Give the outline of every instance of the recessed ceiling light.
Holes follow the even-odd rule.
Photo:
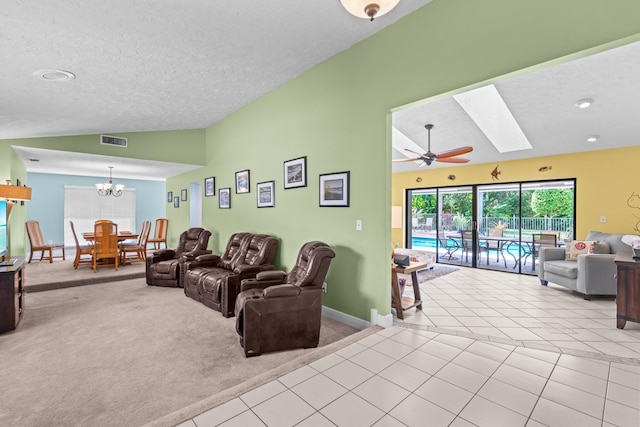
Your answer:
[[[587,142],[596,142],[599,138],[601,136],[597,135],[592,135],[587,138]]]
[[[46,81],[69,81],[75,79],[76,76],[73,73],[66,71],[51,69],[43,69],[41,70],[37,70],[32,74],[36,77]]]
[[[575,106],[581,109],[584,109],[590,107],[594,102],[594,100],[589,98],[585,98],[585,99],[578,100],[575,104]]]

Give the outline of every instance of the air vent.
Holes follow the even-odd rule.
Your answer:
[[[108,145],[121,147],[126,148],[127,146],[127,138],[117,137],[105,135],[101,135],[101,144],[104,145]]]

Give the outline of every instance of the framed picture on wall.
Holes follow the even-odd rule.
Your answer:
[[[274,181],[268,181],[268,182],[257,183],[257,208],[273,207],[275,206],[274,193],[274,187],[275,189]]]
[[[215,195],[215,179],[214,177],[204,178],[205,197],[210,197]]]
[[[245,170],[241,171],[235,173],[236,181],[236,194],[246,193],[250,193],[250,170]]]
[[[173,200],[174,206],[174,208],[179,208],[179,205],[180,201],[178,196],[175,196]]]
[[[181,201],[187,201],[187,189],[182,189],[181,192]]]
[[[173,192],[171,191],[170,190],[167,194],[167,202],[169,203],[173,201]]]
[[[349,207],[349,185],[350,171],[337,173],[323,174],[319,175],[319,191],[320,207]]]
[[[229,209],[230,207],[230,188],[221,188],[218,193],[219,197],[219,208],[222,209]]]
[[[307,183],[306,178],[306,156],[290,160],[284,162],[284,188],[287,189],[302,187],[306,187]]]

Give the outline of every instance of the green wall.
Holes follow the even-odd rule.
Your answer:
[[[204,200],[204,226],[214,231],[213,249],[219,252],[232,232],[247,231],[271,233],[282,239],[277,263],[286,269],[291,267],[300,246],[306,241],[320,239],[332,245],[338,253],[329,273],[324,305],[363,319],[369,319],[369,308],[375,308],[382,314],[390,312],[390,226],[391,184],[390,111],[403,105],[560,58],[564,62],[571,54],[586,55],[584,51],[640,32],[640,2],[628,0],[612,3],[593,0],[574,1],[484,0],[435,0],[415,13],[316,67],[207,129],[206,136],[206,168],[168,181],[167,190],[187,188],[189,182],[215,175],[216,187],[232,187],[231,210],[217,209],[217,197]],[[347,208],[318,208],[318,173],[351,171],[351,206]],[[304,155],[308,157],[308,187],[301,189],[283,190],[283,161]],[[268,180],[276,180],[276,208],[256,209],[255,183]],[[251,169],[251,194],[234,195],[234,172]],[[169,220],[184,227],[188,225],[188,209],[168,210]],[[355,219],[363,220],[363,231],[355,231]],[[363,20],[359,25],[373,25]]]

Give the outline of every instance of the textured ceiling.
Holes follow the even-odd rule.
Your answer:
[[[436,125],[431,132],[431,149],[435,153],[466,145],[473,146],[474,152],[459,157],[469,158],[472,163],[488,163],[525,158],[640,145],[640,121],[637,117],[637,106],[640,88],[640,43],[634,43],[560,65],[542,69],[498,82],[495,86],[533,146],[532,149],[500,154],[454,99],[450,96],[393,113],[393,159],[415,157],[403,149],[411,146],[421,153],[427,150],[427,133],[423,125],[430,123]],[[420,169],[419,162],[393,163],[393,172],[400,172]],[[580,109],[575,106],[576,101],[591,97],[595,102],[590,108]],[[455,165],[435,162],[427,168],[450,167]],[[599,135],[600,139],[592,144],[585,139],[591,135]]]
[[[206,128],[323,61],[350,47],[429,2],[425,0],[402,1],[393,11],[371,22],[351,16],[337,0],[286,0],[268,1],[246,0],[65,0],[61,2],[17,0],[3,0],[0,6],[0,118],[0,139]],[[17,153],[24,160],[37,154],[40,162],[25,162],[28,172],[94,175],[112,164],[115,174],[161,179],[178,173],[189,166],[139,161],[135,173],[128,159],[72,154],[62,156],[48,149],[34,153],[23,150]],[[32,73],[42,69],[58,69],[73,72],[77,79],[67,82],[49,82],[36,79]]]

